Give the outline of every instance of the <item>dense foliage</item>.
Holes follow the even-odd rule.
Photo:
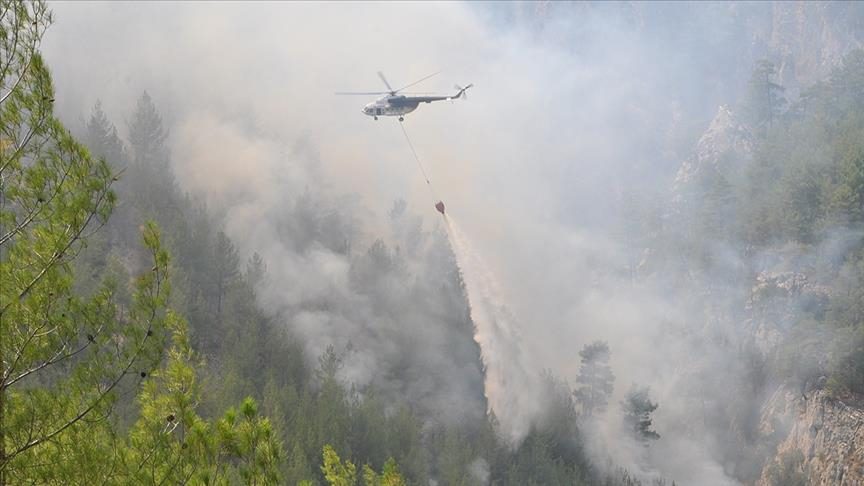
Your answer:
[[[184,320],[170,310],[170,260],[155,225],[147,222],[142,231],[144,244],[137,252],[147,263],[130,292],[107,271],[87,293],[79,290],[74,268],[91,237],[106,221],[117,198],[110,185],[117,179],[109,163],[91,156],[87,148],[77,142],[53,115],[51,78],[36,48],[51,18],[43,3],[3,2],[0,6],[0,38],[3,44],[0,125],[3,143],[0,164],[0,257],[0,364],[0,484],[112,484],[182,482],[217,484],[242,478],[247,484],[278,481],[281,447],[267,419],[258,417],[253,399],[244,400],[239,418],[232,409],[215,426],[197,415],[198,395]],[[138,410],[127,433],[115,425],[114,406],[128,401],[137,395]]]
[[[783,248],[788,254],[781,256],[805,273],[812,284],[825,288],[825,299],[799,299],[794,324],[779,360],[783,362],[787,353],[792,361],[812,361],[809,373],[816,376],[825,375],[832,390],[841,394],[847,391],[864,393],[864,51],[858,50],[850,53],[826,81],[812,87],[777,120],[757,143],[753,163],[740,183],[730,187],[735,223],[729,230],[739,236],[750,253],[768,252],[775,248]],[[787,366],[781,366],[781,372],[785,371],[802,380],[809,379]],[[811,339],[824,341],[811,347]],[[773,91],[765,97],[777,96]]]

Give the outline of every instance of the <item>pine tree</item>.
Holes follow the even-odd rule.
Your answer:
[[[200,418],[196,409],[201,393],[193,366],[197,359],[190,346],[185,321],[173,312],[168,312],[166,322],[172,334],[172,343],[165,364],[150,375],[138,397],[141,408],[141,416],[131,431],[128,445],[124,448],[122,466],[116,468],[114,484],[171,484],[191,482],[201,484],[278,484],[281,478],[280,467],[284,455],[281,444],[267,418],[259,416],[257,403],[251,398],[244,399],[239,408],[231,408],[215,424]]]
[[[149,94],[145,90],[137,104],[136,110],[129,125],[130,143],[133,153],[133,160],[137,164],[152,166],[158,169],[167,169],[168,156],[165,144],[168,134],[162,124],[162,120]]]
[[[214,297],[215,312],[217,317],[221,316],[225,297],[230,288],[237,284],[240,275],[239,264],[239,257],[236,249],[230,239],[226,236],[223,231],[218,232],[214,252],[214,265],[213,269]]]
[[[829,196],[832,209],[837,215],[838,219],[845,224],[855,224],[864,222],[864,145],[861,141],[863,131],[859,130],[840,139],[840,153],[835,176],[837,182],[835,188]]]
[[[169,153],[166,144],[168,133],[162,126],[162,120],[149,94],[145,91],[139,100],[129,125],[129,138],[132,161],[125,176],[129,182],[129,200],[141,217],[154,220],[169,231],[176,232],[184,223],[184,217],[178,206],[178,191],[170,163]]]
[[[117,134],[116,127],[112,124],[103,110],[101,101],[97,100],[90,117],[86,125],[86,131],[85,142],[87,146],[93,154],[99,157],[105,158],[108,163],[118,169],[123,167],[127,164],[125,146]]]
[[[400,472],[396,462],[391,456],[384,464],[381,474],[376,473],[368,464],[363,467],[364,486],[406,486],[406,483]]]
[[[110,188],[115,177],[106,161],[93,159],[86,148],[74,140],[52,113],[53,89],[50,76],[36,48],[51,18],[43,2],[3,2],[0,39],[2,84],[0,103],[0,136],[3,142],[0,168],[0,320],[0,483],[48,482],[52,472],[58,470],[42,459],[77,448],[94,450],[65,440],[105,420],[121,381],[146,373],[154,366],[162,345],[167,256],[155,245],[155,228],[145,229],[145,241],[151,252],[154,267],[140,278],[134,304],[122,317],[117,313],[112,285],[106,285],[92,297],[84,298],[72,293],[74,278],[71,264],[89,235],[105,221],[116,199]]]
[[[609,397],[613,390],[614,376],[609,365],[610,351],[607,343],[600,341],[596,341],[589,345],[585,345],[579,353],[581,360],[581,364],[579,374],[576,380],[581,386],[574,391],[575,400],[581,405],[583,415],[591,417],[594,413],[602,413],[607,407]]]
[[[774,64],[767,60],[759,60],[752,72],[744,108],[748,122],[762,133],[772,126],[777,117],[781,114],[786,104],[786,100],[783,95],[785,89],[774,81],[777,73]]]
[[[116,129],[103,110],[101,101],[97,101],[87,122],[84,142],[94,156],[103,158],[116,173],[122,176],[124,172],[128,167],[128,156],[125,145],[118,135]],[[105,239],[112,245],[125,244],[129,245],[137,241],[140,232],[139,228],[140,220],[128,206],[120,203],[112,214],[112,218],[107,226],[109,234]],[[126,177],[121,177],[112,186],[119,196],[126,193],[129,185]],[[102,257],[107,249],[95,249],[91,252],[97,257]]]
[[[659,405],[651,401],[649,389],[646,386],[641,388],[634,385],[627,394],[624,401],[621,404],[624,415],[624,422],[626,430],[637,440],[646,444],[650,440],[656,440],[661,437],[656,431],[652,430],[652,421],[651,414],[657,409]]]
[[[231,409],[215,427],[198,417],[195,409],[200,400],[184,321],[167,307],[170,292],[168,252],[163,249],[159,229],[151,222],[143,227],[143,246],[151,261],[138,279],[132,299],[125,299],[118,283],[109,280],[86,296],[76,292],[75,261],[89,238],[105,223],[116,201],[111,186],[117,177],[105,159],[95,159],[52,114],[53,90],[49,73],[35,47],[51,19],[43,2],[5,2],[0,3],[2,96],[0,100],[0,279],[0,424],[0,484],[57,484],[224,483],[278,484],[282,451],[266,418],[258,416],[256,403],[248,398],[237,411]],[[122,383],[140,385],[140,415],[128,438],[119,433],[112,420]],[[91,128],[111,140],[114,135],[97,109]],[[161,367],[169,335],[174,338]]]
[[[259,253],[256,252],[248,259],[244,276],[247,283],[251,288],[255,292],[260,284],[264,282],[267,276],[267,266],[263,258]]]
[[[356,467],[352,462],[347,460],[343,463],[339,456],[330,445],[325,445],[323,449],[323,463],[321,470],[325,478],[330,486],[354,486],[356,482]]]

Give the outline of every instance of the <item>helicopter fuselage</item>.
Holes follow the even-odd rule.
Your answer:
[[[410,97],[398,95],[394,96],[388,95],[366,105],[362,110],[365,115],[374,117],[383,116],[401,116],[407,114],[416,110],[421,101],[411,99]]]

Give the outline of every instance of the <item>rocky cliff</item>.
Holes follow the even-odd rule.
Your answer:
[[[752,158],[754,140],[749,129],[737,119],[728,106],[720,106],[715,116],[697,143],[693,155],[683,162],[677,173],[672,190],[678,195],[690,184],[701,179],[706,172],[723,172],[736,171],[747,164]]]
[[[756,33],[755,38],[766,45],[765,55],[777,63],[781,82],[793,98],[802,89],[823,79],[838,65],[849,51],[864,46],[864,14],[858,2],[773,2],[770,25],[766,31]]]
[[[798,272],[781,272],[761,271],[756,277],[746,304],[747,316],[744,325],[745,332],[752,336],[757,347],[764,356],[772,353],[781,342],[783,334],[790,328],[802,311],[816,313],[824,311],[829,299],[830,291],[828,287],[811,282],[806,274]]]
[[[799,484],[841,486],[864,486],[864,408],[847,400],[832,398],[823,390],[803,394],[799,391],[782,387],[765,403],[759,432],[766,437],[783,437],[777,448],[775,457],[766,465],[756,486],[781,486],[794,481]]]

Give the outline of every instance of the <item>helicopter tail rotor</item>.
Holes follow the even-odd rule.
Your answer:
[[[467,100],[467,90],[472,87],[473,87],[473,84],[469,84],[468,86],[462,87],[458,85],[454,85],[455,89],[459,90],[458,91],[458,92],[452,99],[460,98]]]

